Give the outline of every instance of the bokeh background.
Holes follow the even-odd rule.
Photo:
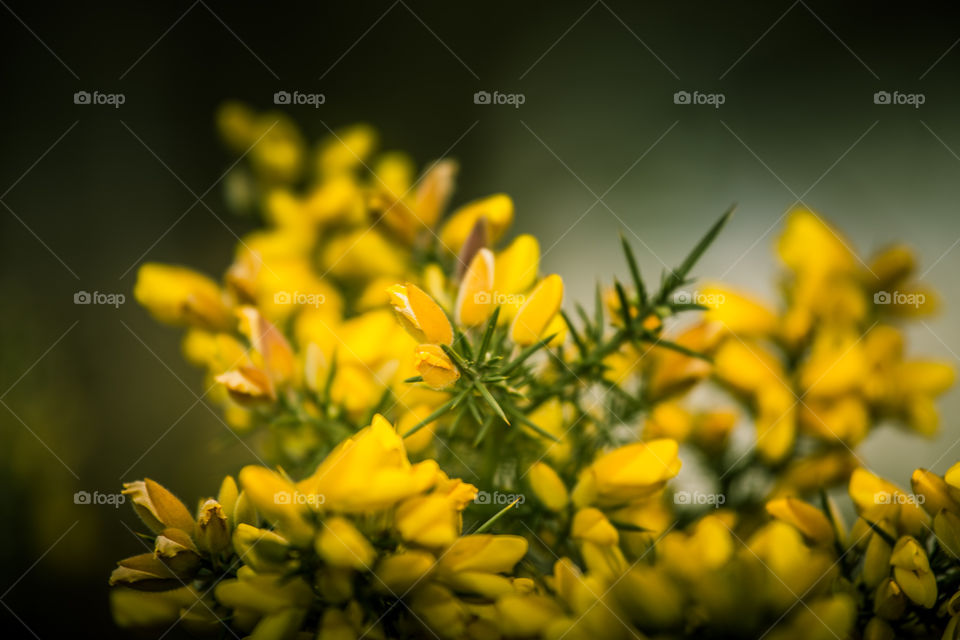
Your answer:
[[[408,150],[423,163],[449,154],[462,162],[457,203],[500,190],[512,194],[518,209],[516,231],[537,233],[545,250],[544,269],[564,275],[570,298],[589,296],[596,278],[625,273],[616,238],[620,230],[632,241],[649,277],[678,261],[711,221],[735,201],[738,214],[697,271],[772,298],[776,265],[772,244],[789,209],[805,204],[842,228],[852,246],[865,253],[898,239],[919,249],[922,278],[943,292],[944,311],[911,331],[911,352],[955,360],[960,349],[960,215],[959,25],[943,5],[809,0],[765,2],[490,2],[426,3],[413,0],[359,3],[98,2],[44,3],[4,0],[0,2],[2,98],[0,173],[0,479],[0,628],[4,637],[115,636],[107,610],[106,581],[115,559],[141,551],[132,509],[74,504],[75,491],[115,493],[121,481],[155,476],[181,496],[202,496],[253,456],[199,397],[201,374],[181,362],[178,332],[160,327],[131,301],[136,267],[145,260],[185,263],[217,276],[229,261],[235,240],[254,224],[227,211],[221,178],[234,160],[216,140],[212,115],[222,101],[235,98],[268,109],[277,90],[325,94],[324,105],[284,107],[312,137],[360,120],[379,127],[385,147]],[[903,483],[916,465],[943,470],[960,456],[960,397],[954,392],[942,401],[943,429],[934,441],[881,429],[859,453],[877,470]],[[122,106],[74,104],[76,91],[124,94]],[[119,307],[73,304],[77,291],[124,295]],[[677,91],[723,94],[722,106],[675,104]],[[523,94],[522,106],[474,103],[477,91]],[[923,95],[923,105],[874,104],[877,91]]]

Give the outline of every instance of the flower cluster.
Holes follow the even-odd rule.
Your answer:
[[[717,283],[695,287],[691,272],[731,216],[726,212],[655,289],[647,286],[628,240],[621,241],[629,277],[598,288],[591,307],[566,304],[561,276],[541,273],[539,241],[529,234],[506,238],[515,212],[510,197],[498,193],[451,209],[456,164],[437,160],[418,176],[408,156],[377,151],[374,131],[361,125],[333,132],[313,149],[285,116],[230,104],[217,119],[224,139],[245,161],[227,179],[227,198],[238,213],[260,213],[264,225],[240,240],[235,259],[219,282],[185,267],[147,263],[140,271],[134,295],[160,322],[187,327],[183,351],[207,373],[208,393],[238,435],[254,434],[267,466],[247,466],[193,512],[152,479],[127,484],[125,490],[150,533],[146,552],[121,561],[111,577],[114,618],[124,627],[186,626],[199,633],[246,633],[255,638],[550,638],[712,637],[829,638],[957,637],[960,590],[960,469],[941,477],[918,469],[910,495],[866,470],[854,449],[880,422],[895,422],[929,435],[938,427],[935,398],[953,383],[953,370],[943,363],[907,358],[899,323],[935,309],[934,294],[911,282],[915,259],[905,247],[889,248],[864,263],[841,236],[811,211],[794,212],[777,244],[784,268],[779,306]],[[849,533],[832,496],[844,484],[858,516]],[[680,477],[681,459],[704,481],[697,486]]]

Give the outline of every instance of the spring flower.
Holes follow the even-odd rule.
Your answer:
[[[677,457],[678,446],[675,440],[662,439],[649,442],[627,445],[601,456],[582,472],[572,494],[574,504],[581,506],[590,504],[607,505],[621,504],[644,497],[661,488],[666,480],[676,475],[682,464]]]
[[[496,243],[513,221],[514,209],[512,200],[506,194],[497,194],[467,204],[453,212],[448,220],[441,229],[439,236],[442,246],[455,253],[459,252],[473,229],[480,219],[486,222],[490,243]]]
[[[518,311],[511,325],[510,332],[512,340],[517,344],[522,346],[531,345],[541,338],[552,321],[559,311],[563,296],[563,285],[561,277],[555,274],[546,277],[537,285]]]
[[[486,321],[493,309],[494,265],[494,256],[489,249],[481,248],[472,259],[463,277],[456,303],[456,321],[458,325],[469,327],[480,325]]]
[[[392,304],[397,315],[404,327],[413,337],[421,342],[436,344],[452,344],[453,336],[453,331],[449,321],[442,308],[420,288],[412,284],[405,285],[394,285],[388,289]]]
[[[137,301],[148,309],[160,321],[168,324],[197,326],[210,329],[226,328],[229,324],[230,316],[228,304],[224,294],[216,283],[205,276],[187,268],[153,263],[147,263],[140,267],[134,292]]]
[[[414,366],[428,386],[434,389],[442,390],[454,384],[460,378],[460,373],[454,364],[438,345],[432,344],[424,344],[417,347],[414,357]]]
[[[544,462],[537,462],[528,471],[530,485],[537,498],[549,509],[553,511],[561,511],[566,507],[569,501],[569,493],[564,483],[554,469]]]

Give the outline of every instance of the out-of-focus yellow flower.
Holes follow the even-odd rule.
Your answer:
[[[149,310],[156,319],[167,324],[198,327],[216,330],[228,329],[231,320],[228,302],[222,290],[213,280],[193,270],[183,267],[153,263],[146,263],[140,267],[134,291],[134,295],[138,302]]]
[[[485,323],[495,306],[493,298],[494,276],[494,255],[489,249],[481,248],[472,259],[462,279],[455,307],[455,318],[458,325],[468,327],[476,326]]]
[[[367,124],[354,124],[331,133],[319,147],[316,156],[317,169],[325,173],[335,173],[356,168],[368,158],[377,145],[377,134],[374,128]]]
[[[365,570],[369,569],[375,558],[376,552],[370,543],[350,521],[341,517],[325,518],[322,523],[315,541],[315,547],[318,555],[331,565],[338,567],[344,567]]]
[[[401,248],[391,242],[375,229],[360,229],[335,236],[329,240],[321,256],[321,261],[328,273],[345,278],[372,278],[380,276],[400,277],[406,272],[408,259]]]
[[[511,339],[517,344],[523,346],[532,345],[543,337],[545,331],[550,323],[559,312],[563,297],[563,282],[559,275],[553,274],[545,278],[537,285],[516,314],[510,328]]]
[[[458,253],[479,220],[484,220],[487,226],[488,239],[491,244],[495,244],[513,222],[514,208],[511,198],[504,194],[496,194],[467,204],[454,211],[443,226],[439,234],[440,242],[445,248],[454,253]]]
[[[809,540],[817,545],[827,545],[832,543],[835,537],[832,525],[824,513],[812,505],[794,498],[784,498],[767,502],[766,511],[776,518],[794,526]]]
[[[575,540],[591,542],[604,546],[612,546],[619,543],[619,535],[615,528],[601,511],[592,507],[579,509],[574,516],[571,528],[571,535]]]
[[[543,462],[536,462],[528,471],[530,485],[536,497],[544,506],[553,511],[559,512],[566,508],[569,501],[569,493],[563,481],[552,467]]]
[[[499,294],[509,296],[521,293],[531,288],[537,280],[540,251],[539,243],[534,236],[527,234],[520,234],[509,245],[495,256],[494,283],[493,289]]]
[[[779,255],[785,264],[794,272],[809,273],[819,277],[834,272],[849,272],[853,270],[855,258],[837,232],[831,228],[820,218],[809,210],[799,209],[790,214],[784,231],[780,237],[778,244]]]
[[[421,289],[415,285],[409,283],[405,285],[393,285],[388,290],[392,304],[404,328],[418,341],[425,343],[451,345],[453,340],[453,329],[443,309],[427,294]]]
[[[460,377],[459,370],[439,345],[432,344],[420,344],[414,354],[414,366],[422,377],[425,384],[434,389],[440,390],[445,389],[455,383]]]
[[[761,303],[744,294],[714,283],[701,289],[700,294],[710,309],[703,315],[706,321],[719,322],[728,331],[742,337],[766,336],[773,334],[777,325],[777,319],[774,313]]]
[[[682,463],[677,457],[678,446],[675,440],[660,439],[649,442],[626,445],[599,457],[581,473],[572,495],[574,503],[579,507],[595,504],[599,506],[615,506],[645,497],[660,489],[666,481],[676,475]]]
[[[402,538],[409,542],[428,547],[445,547],[453,543],[459,534],[459,520],[455,506],[449,496],[431,494],[409,498],[399,505],[396,512],[396,526]]]
[[[950,511],[956,515],[960,515],[960,503],[951,494],[950,487],[942,477],[922,468],[917,468],[911,476],[911,485],[915,496],[922,496],[921,505],[931,516],[935,516],[942,510]]]

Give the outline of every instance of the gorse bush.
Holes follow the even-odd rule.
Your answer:
[[[111,577],[113,614],[119,626],[167,630],[178,623],[193,633],[252,638],[752,638],[960,638],[960,464],[942,476],[917,468],[910,493],[865,469],[855,449],[879,424],[893,422],[928,436],[939,428],[935,399],[953,383],[953,371],[946,363],[908,358],[899,324],[935,310],[936,296],[911,280],[915,257],[898,245],[865,260],[814,212],[792,212],[778,240],[780,298],[773,307],[721,284],[695,284],[693,270],[731,215],[723,214],[680,263],[653,283],[641,273],[627,238],[620,239],[628,278],[597,287],[593,301],[565,304],[562,277],[541,274],[539,241],[527,234],[504,240],[515,214],[511,198],[500,193],[448,210],[458,166],[442,159],[418,174],[407,155],[376,151],[375,133],[364,125],[344,129],[311,147],[284,116],[228,104],[218,115],[222,137],[243,159],[228,179],[227,198],[238,213],[259,214],[264,226],[243,238],[220,283],[185,267],[149,264],[141,267],[134,295],[161,322],[185,327],[184,354],[207,373],[205,396],[220,406],[228,427],[251,443],[256,460],[191,509],[153,479],[127,483],[124,490],[146,527],[147,552],[121,560]],[[700,471],[698,484],[676,481],[682,459]]]

